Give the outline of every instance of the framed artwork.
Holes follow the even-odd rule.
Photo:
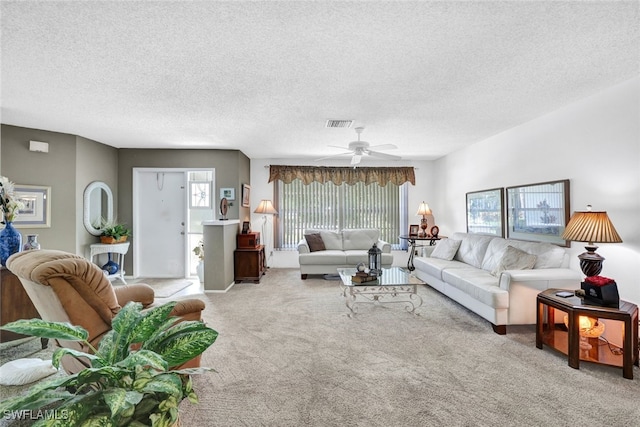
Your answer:
[[[251,231],[250,222],[248,221],[243,221],[242,226],[241,234],[247,234]]]
[[[235,199],[235,188],[221,188],[220,191],[220,198],[225,198],[229,201],[234,201]]]
[[[411,224],[409,228],[409,236],[417,236],[419,233],[419,229],[420,231],[419,225],[415,224]]]
[[[190,181],[189,184],[190,197],[189,198],[189,207],[192,209],[212,209],[212,199],[211,195],[212,191],[212,181]]]
[[[51,187],[46,186],[24,185],[19,185],[15,184],[14,190],[17,200],[23,203],[24,207],[18,211],[18,215],[13,222],[14,226],[18,228],[49,228],[51,219]]]
[[[503,188],[496,188],[485,190],[466,193],[466,206],[467,232],[472,233],[485,234],[504,237],[504,222],[503,218],[504,202],[504,195]]]
[[[507,206],[507,237],[515,239],[551,243],[566,247],[571,243],[561,238],[570,216],[569,196],[570,186],[569,180],[560,180],[527,185],[510,187],[506,188]]]
[[[242,207],[250,207],[250,186],[247,184],[242,184]]]

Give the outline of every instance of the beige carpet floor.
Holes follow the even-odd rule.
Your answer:
[[[366,305],[355,318],[349,318],[337,282],[324,280],[319,276],[302,281],[297,270],[271,269],[260,284],[246,283],[235,285],[227,294],[209,294],[205,320],[221,335],[204,355],[202,364],[218,371],[196,377],[195,382],[200,398],[199,406],[184,402],[181,407],[181,418],[184,426],[382,426],[576,426],[597,425],[636,426],[640,419],[640,369],[634,368],[634,380],[623,379],[621,369],[585,363],[577,370],[568,367],[566,357],[548,348],[540,350],[535,347],[534,326],[510,327],[506,336],[495,335],[487,322],[427,286],[419,291],[425,302],[416,316],[406,313],[400,305]]]
[[[535,347],[534,326],[510,327],[506,336],[495,335],[487,322],[427,286],[418,290],[424,301],[416,316],[406,313],[400,305],[363,305],[355,318],[349,318],[337,282],[324,280],[320,275],[301,281],[298,270],[270,269],[260,284],[248,283],[237,284],[228,293],[201,295],[208,302],[203,318],[220,334],[218,339],[203,355],[202,364],[217,370],[193,378],[200,400],[197,406],[185,400],[180,406],[182,426],[541,426],[636,426],[640,417],[640,370],[634,366],[634,380],[624,379],[619,368],[582,363],[579,371],[568,367],[566,357],[548,348],[540,350]],[[18,388],[3,391],[3,395],[19,392]],[[39,354],[36,342],[30,345]]]

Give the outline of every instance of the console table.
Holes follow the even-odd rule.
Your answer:
[[[415,269],[413,261],[417,247],[427,246],[425,245],[417,245],[417,241],[429,241],[429,246],[433,246],[437,243],[435,242],[447,237],[445,236],[433,236],[429,235],[425,236],[401,235],[398,237],[402,240],[407,240],[409,244],[409,258],[407,263],[407,267],[410,271],[414,271]]]
[[[622,367],[624,378],[633,379],[633,365],[639,366],[638,333],[638,309],[637,305],[621,300],[618,308],[603,307],[587,304],[580,298],[575,296],[565,298],[555,295],[562,289],[549,289],[538,294],[537,303],[536,347],[542,349],[544,344],[561,352],[568,355],[568,363],[571,368],[579,369],[580,360],[613,366]],[[599,338],[588,338],[591,349],[587,351],[580,351],[579,316],[587,316],[593,318],[615,320],[623,323],[623,343],[622,348],[601,342]],[[557,323],[554,310],[566,313],[567,317],[567,327],[562,323]]]
[[[124,266],[125,256],[128,251],[131,242],[124,242],[126,243],[104,244],[99,243],[90,245],[90,259],[93,263],[95,257],[101,254],[110,253],[116,254],[116,260],[114,260],[119,266],[118,270],[115,274],[107,275],[107,279],[111,280],[117,278],[124,284],[126,284],[124,277],[125,273]]]

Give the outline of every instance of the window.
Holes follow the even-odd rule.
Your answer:
[[[295,250],[299,241],[304,237],[304,230],[311,229],[342,230],[348,228],[376,228],[380,230],[380,238],[392,244],[395,249],[399,249],[398,237],[406,227],[408,183],[400,185],[388,184],[383,187],[376,183],[366,184],[359,182],[352,185],[344,184],[336,185],[331,182],[323,183],[313,182],[305,186],[299,178],[288,184],[278,181],[276,187],[279,213],[276,245],[281,249]]]

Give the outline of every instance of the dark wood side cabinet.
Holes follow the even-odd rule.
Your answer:
[[[638,366],[640,358],[638,344],[638,306],[629,302],[621,300],[618,308],[602,307],[586,303],[578,297],[574,296],[563,298],[555,294],[563,289],[549,289],[537,295],[537,312],[536,345],[540,350],[546,345],[567,355],[569,366],[578,370],[581,361],[603,364],[622,368],[623,378],[633,379],[633,365]],[[606,345],[597,338],[580,338],[579,316],[616,321],[622,323],[622,348],[612,344]],[[559,318],[567,317],[566,323],[559,323]],[[557,317],[554,311],[563,312]]]
[[[16,320],[22,319],[41,318],[17,276],[14,275],[11,271],[4,267],[0,267],[0,326]],[[24,335],[18,334],[8,331],[0,330],[0,342],[7,342],[27,337]],[[44,349],[46,346],[47,339],[41,339]]]
[[[265,250],[264,245],[259,245],[258,247],[250,249],[240,248],[235,250],[234,255],[234,264],[235,282],[240,283],[243,281],[252,281],[258,284],[262,276],[266,273]]]

